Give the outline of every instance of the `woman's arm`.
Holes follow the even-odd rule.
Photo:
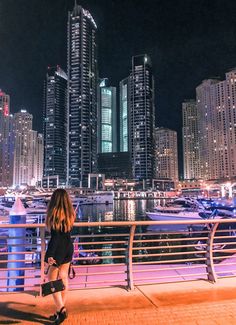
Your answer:
[[[52,265],[56,263],[55,257],[55,253],[57,248],[60,241],[60,233],[58,231],[52,230],[51,231],[51,238],[49,242],[47,250],[46,255],[48,258],[48,262],[51,266]]]

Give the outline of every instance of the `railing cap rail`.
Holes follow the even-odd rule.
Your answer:
[[[104,226],[135,226],[158,225],[187,225],[204,224],[227,223],[236,223],[236,218],[222,219],[224,218],[216,218],[214,219],[203,219],[199,220],[193,219],[183,220],[179,220],[157,221],[118,221],[90,222],[76,222],[73,226],[80,227],[86,227],[91,226],[89,227]],[[0,228],[20,228],[24,227],[31,228],[44,228],[46,224],[42,223],[44,224],[0,224]]]

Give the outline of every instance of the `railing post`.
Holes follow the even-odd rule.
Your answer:
[[[130,227],[130,231],[128,243],[128,251],[127,268],[127,277],[128,289],[130,290],[134,290],[133,275],[133,243],[136,226],[137,225],[133,225]]]
[[[45,274],[44,273],[45,270],[44,265],[44,260],[46,247],[45,242],[45,229],[44,227],[40,227],[40,231],[41,247],[41,259],[40,276],[40,283],[43,283],[44,281]],[[41,289],[41,285],[40,288],[40,292],[39,290],[40,297],[42,294]]]
[[[214,224],[210,231],[208,235],[206,255],[207,261],[207,266],[208,280],[214,283],[215,282],[217,281],[217,275],[215,271],[214,265],[213,252],[214,239],[215,233],[219,224],[219,222],[218,222]]]

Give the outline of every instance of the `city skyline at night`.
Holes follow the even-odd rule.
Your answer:
[[[90,88],[94,95],[91,102],[95,103],[97,99],[95,92],[97,78],[105,76],[110,80],[112,85],[119,90],[119,83],[126,78],[131,70],[130,58],[145,53],[151,57],[155,87],[153,96],[155,110],[153,116],[156,120],[154,127],[164,127],[177,131],[180,166],[180,170],[183,162],[181,131],[182,123],[181,104],[187,98],[196,98],[195,91],[204,79],[211,79],[218,75],[219,80],[223,80],[223,74],[231,69],[235,65],[236,59],[235,53],[236,43],[233,37],[236,27],[232,13],[235,6],[234,1],[228,1],[226,6],[222,6],[222,2],[218,0],[209,6],[203,1],[192,1],[191,5],[178,0],[179,7],[176,13],[169,2],[159,1],[151,1],[147,4],[140,0],[135,0],[130,4],[126,4],[118,9],[118,1],[100,1],[98,5],[92,0],[88,2],[83,1],[61,0],[48,3],[43,1],[39,4],[33,0],[30,5],[26,0],[20,0],[20,6],[9,12],[12,0],[0,3],[0,13],[8,13],[9,21],[5,21],[3,32],[0,36],[2,47],[0,51],[8,52],[8,56],[2,55],[2,60],[0,64],[0,87],[10,94],[12,113],[24,108],[34,116],[34,129],[41,131],[42,127],[43,102],[42,87],[44,76],[41,80],[41,73],[46,71],[46,66],[59,64],[66,71],[70,73],[68,69],[68,48],[68,35],[67,24],[68,12],[81,5],[88,14],[88,19],[92,19],[95,25],[97,37],[94,52],[98,57],[93,68],[94,81]],[[68,157],[69,171],[73,179],[73,170],[77,168],[88,169],[85,174],[93,170],[92,165],[96,163],[95,137],[89,161],[84,162],[84,167],[77,165],[75,158]],[[96,111],[91,107],[94,124],[91,130],[91,134],[95,134],[96,126]],[[12,51],[12,45],[18,32],[14,28],[19,21],[19,40],[14,43],[16,50]],[[122,127],[124,121],[120,120],[120,132],[126,131]],[[74,77],[69,76],[72,92]],[[10,19],[14,19],[14,26],[9,26]],[[56,19],[47,19],[51,13]],[[74,146],[75,142],[70,139],[68,143]],[[75,135],[74,131],[69,133],[69,137]],[[75,151],[71,147],[69,156]],[[10,33],[13,27],[16,34]],[[168,24],[163,20],[168,17]],[[225,16],[228,22],[225,26]],[[2,25],[5,18],[3,14]],[[209,14],[214,13],[214,18]],[[74,108],[70,104],[70,110]],[[69,101],[71,96],[69,91]]]
[[[235,1],[228,1],[225,6],[221,0],[206,4],[205,1],[177,1],[174,5],[169,1],[151,1],[147,2],[136,0],[121,6],[119,1],[90,1],[80,0],[79,3],[92,13],[99,28],[98,32],[99,54],[98,62],[100,75],[108,77],[114,86],[118,86],[120,80],[125,78],[130,67],[130,57],[142,53],[147,53],[152,58],[156,89],[156,110],[158,114],[157,125],[181,131],[181,104],[185,98],[193,98],[195,94],[195,88],[202,80],[211,76],[219,75],[223,77],[224,73],[236,65],[236,42],[234,36],[236,25],[233,13],[236,8]],[[40,1],[30,1],[20,0],[16,6],[13,0],[3,0],[0,5],[1,23],[0,42],[1,40],[0,84],[1,88],[11,95],[13,113],[24,107],[35,116],[34,128],[41,132],[43,123],[39,119],[42,109],[42,84],[47,66],[59,64],[66,71],[66,54],[67,14],[74,4],[74,0]]]

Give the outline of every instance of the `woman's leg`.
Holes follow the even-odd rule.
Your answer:
[[[52,294],[56,308],[57,312],[58,310],[59,312],[64,305],[62,297],[62,292],[57,292]],[[48,274],[48,277],[49,281],[53,281],[57,279],[58,275],[58,268],[53,266],[50,266]]]
[[[63,305],[65,305],[66,299],[68,288],[68,274],[70,263],[66,263],[59,266],[61,267],[59,267],[60,273],[60,277],[62,280],[64,284],[65,288],[66,289],[61,292]]]

